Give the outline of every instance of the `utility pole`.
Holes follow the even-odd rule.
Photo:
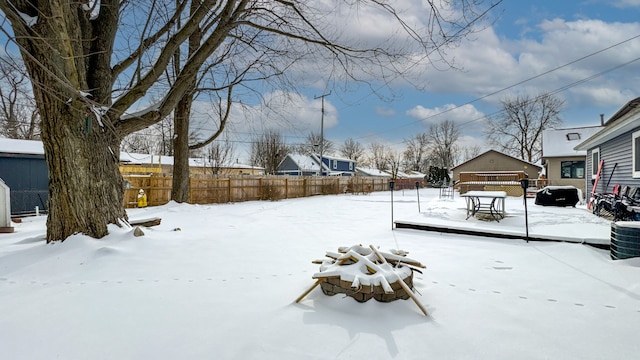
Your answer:
[[[323,176],[323,159],[324,137],[324,114],[325,112],[324,107],[324,103],[325,97],[331,95],[331,91],[327,93],[319,96],[315,96],[314,99],[316,99],[321,98],[322,102],[321,111],[321,123],[320,142],[320,146],[319,144],[320,150],[320,171],[319,176]]]

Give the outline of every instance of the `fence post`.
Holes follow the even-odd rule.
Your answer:
[[[194,179],[191,177],[189,177],[189,195],[190,203],[193,204],[197,202],[195,202],[194,193],[193,187],[194,185]]]

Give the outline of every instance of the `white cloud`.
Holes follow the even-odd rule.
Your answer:
[[[427,124],[437,123],[446,119],[450,120],[457,124],[473,122],[484,117],[484,114],[476,109],[473,105],[469,104],[463,105],[459,107],[453,104],[447,104],[441,107],[432,108],[432,109],[423,107],[422,105],[418,105],[406,112],[407,115],[422,121]]]
[[[263,96],[263,101],[257,105],[249,106],[235,103],[231,118],[235,131],[259,135],[267,131],[275,131],[285,135],[304,136],[310,132],[319,133],[322,121],[326,130],[338,124],[338,112],[327,96],[324,102],[324,121],[322,113],[322,100],[318,98],[308,98],[302,95],[280,91],[274,91]]]
[[[423,69],[415,76],[421,76],[422,80],[412,81],[424,83],[430,92],[443,93],[465,93],[480,97],[499,92],[484,100],[496,105],[498,100],[511,93],[523,92],[530,93],[550,92],[567,87],[566,95],[569,105],[584,103],[594,104],[593,99],[597,97],[597,103],[608,106],[624,104],[629,98],[621,102],[621,97],[631,93],[640,93],[640,85],[637,74],[640,70],[640,61],[609,71],[620,65],[638,58],[640,51],[640,38],[623,42],[640,33],[640,23],[609,23],[599,20],[584,20],[568,21],[561,19],[550,19],[538,24],[535,38],[527,37],[514,40],[498,37],[491,27],[477,35],[473,41],[465,42],[459,47],[448,52],[463,71],[436,71]],[[625,43],[592,56],[587,56],[622,42]],[[601,92],[595,90],[604,87],[611,91]],[[534,77],[538,77],[522,84],[518,83]],[[606,76],[596,76],[604,72]],[[590,81],[583,81],[593,77]]]
[[[616,0],[618,1],[613,1],[612,4],[613,6],[621,8],[625,8],[640,7],[640,0]]]
[[[385,107],[377,106],[376,105],[375,110],[376,114],[386,117],[390,117],[395,115],[396,113],[395,109]]]

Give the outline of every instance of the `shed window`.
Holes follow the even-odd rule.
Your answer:
[[[585,175],[585,161],[561,161],[561,178],[584,179]]]
[[[591,158],[592,159],[591,164],[591,172],[592,178],[595,178],[597,174],[600,161],[600,149],[595,147],[592,151]]]
[[[640,178],[640,131],[637,131],[632,134],[632,155],[633,167],[632,176],[635,178]]]

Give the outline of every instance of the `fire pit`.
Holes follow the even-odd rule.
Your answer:
[[[400,250],[392,250],[388,252],[381,252],[371,245],[367,247],[358,245],[349,247],[340,247],[337,252],[326,252],[326,259],[313,261],[320,265],[320,271],[312,276],[317,282],[295,301],[298,302],[319,284],[324,294],[331,296],[338,294],[344,294],[353,298],[359,302],[365,302],[372,298],[382,302],[389,302],[400,299],[404,300],[412,298],[426,316],[425,311],[413,294],[413,272],[426,267],[418,261],[406,257],[407,252]]]

